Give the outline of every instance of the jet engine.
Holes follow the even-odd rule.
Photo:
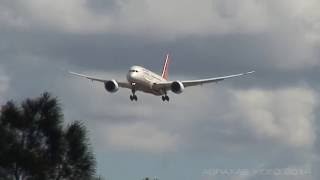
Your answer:
[[[178,81],[174,81],[173,83],[172,81],[171,88],[172,92],[177,93],[175,94],[179,94],[183,92],[184,88],[184,86],[182,82]]]
[[[114,93],[118,91],[119,87],[118,83],[114,80],[109,80],[111,81],[108,81],[104,83],[105,87],[105,89],[109,92]]]

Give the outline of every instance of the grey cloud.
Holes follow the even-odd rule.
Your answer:
[[[259,107],[253,107],[255,103],[246,100],[246,96],[238,100],[232,94],[222,92],[226,89],[217,89],[210,95],[210,88],[201,89],[197,88],[185,92],[184,96],[172,96],[175,102],[168,105],[159,104],[159,98],[146,95],[141,95],[141,103],[134,107],[127,103],[128,95],[128,91],[123,90],[116,96],[106,94],[102,87],[98,85],[89,86],[80,80],[75,84],[70,81],[67,83],[73,91],[73,96],[84,96],[80,99],[77,99],[78,102],[71,104],[79,104],[76,108],[69,104],[67,109],[82,109],[87,114],[83,117],[96,117],[96,123],[107,126],[110,124],[133,124],[139,122],[145,122],[154,124],[162,130],[173,132],[181,132],[180,136],[186,138],[182,141],[187,140],[186,144],[190,144],[192,150],[195,146],[201,149],[216,150],[221,151],[228,147],[245,149],[245,144],[249,144],[254,143],[258,149],[263,150],[263,146],[267,143],[280,145],[282,142],[286,146],[291,144],[295,147],[296,141],[290,141],[295,138],[291,134],[294,130],[296,123],[300,123],[301,118],[306,118],[307,126],[299,126],[297,132],[303,130],[302,134],[306,134],[306,139],[301,141],[297,139],[297,148],[306,143],[307,148],[313,141],[313,130],[308,128],[311,120],[309,116],[312,111],[313,105],[304,107],[297,111],[296,119],[291,119],[293,124],[292,128],[287,126],[287,118],[290,118],[286,112],[281,113],[276,111],[270,110],[271,115],[275,116],[276,129],[280,128],[283,133],[279,133],[271,131],[262,123],[272,123],[272,119],[265,119],[253,118],[253,123],[245,113],[259,111]],[[241,108],[232,106],[235,103],[242,103],[250,108],[243,112],[246,117],[242,117]],[[274,98],[282,98],[281,95],[273,98],[267,95],[273,91],[260,91],[267,99],[272,98],[271,103],[276,103]],[[286,108],[290,103],[288,99],[283,98],[285,104],[279,105],[279,108]],[[303,106],[303,102],[300,102],[298,98],[291,103]],[[175,114],[165,114],[173,108],[175,109]],[[190,96],[196,92],[197,97],[184,99]],[[210,142],[222,142],[217,147]],[[192,108],[199,105],[202,105],[202,110]],[[306,96],[301,95],[301,99],[309,97],[308,90]],[[123,120],[116,118],[117,116],[128,118]],[[266,106],[264,110],[269,111],[270,106]],[[80,105],[83,100],[88,103]],[[290,99],[295,96],[288,95]],[[193,144],[187,141],[192,140]],[[302,110],[306,107],[306,112]],[[73,116],[77,116],[76,111]],[[240,112],[236,112],[238,108]],[[189,111],[186,114],[185,110]],[[191,133],[199,131],[198,133]]]
[[[299,27],[305,22],[314,25],[317,19],[320,15],[316,13],[316,7],[320,5],[314,0],[307,2],[292,2],[287,0],[277,1],[263,1],[245,0],[241,2],[236,2],[216,0],[205,0],[195,3],[192,1],[163,1],[159,2],[139,0],[140,1],[124,1],[120,0],[104,1],[99,0],[87,1],[69,1],[62,6],[60,1],[53,2],[45,0],[40,3],[35,0],[27,2],[18,0],[14,4],[10,1],[5,1],[1,4],[4,11],[4,23],[8,19],[20,20],[22,23],[29,24],[28,28],[35,29],[45,26],[62,31],[80,33],[89,33],[106,32],[135,35],[142,37],[149,35],[156,37],[156,39],[168,39],[191,36],[193,35],[205,37],[214,34],[245,33],[254,33],[269,32],[275,29],[288,26]],[[100,8],[104,8],[105,13],[101,13]]]
[[[283,80],[288,81],[297,74],[296,70],[307,69],[308,72],[319,65],[318,46],[305,38],[307,33],[314,30],[301,28],[304,24],[299,22],[295,23],[298,5],[294,4],[287,7],[291,10],[286,14],[280,10],[287,4],[286,0],[278,7],[276,3],[258,2],[247,0],[240,7],[251,10],[256,6],[262,7],[269,13],[270,18],[282,22],[276,25],[270,25],[271,30],[254,33],[246,33],[230,32],[226,35],[198,35],[184,36],[170,41],[138,35],[109,32],[93,34],[76,34],[65,32],[32,28],[19,30],[7,27],[2,30],[3,40],[1,44],[4,61],[11,61],[18,54],[36,56],[43,58],[49,58],[55,61],[64,61],[90,69],[97,69],[106,70],[115,69],[126,70],[131,64],[142,64],[153,69],[160,69],[161,60],[166,52],[171,52],[173,57],[172,72],[187,73],[204,76],[211,76],[213,71],[218,75],[222,75],[227,72],[234,73],[253,69],[260,73],[264,78],[270,77],[271,81],[279,79],[279,86]],[[83,8],[92,7],[93,14],[97,7],[109,7],[116,10],[117,4],[128,5],[131,1],[97,1],[85,1],[85,4],[78,5]],[[238,16],[243,12],[233,12],[237,5],[226,1],[215,1],[212,5],[224,12]],[[3,8],[8,7],[14,12],[21,12],[24,7],[18,3],[5,2]],[[302,20],[309,19],[304,9],[301,13]],[[279,17],[272,17],[274,11],[281,13]],[[304,81],[315,76],[313,75],[301,79]],[[131,8],[139,8],[135,6]]]
[[[85,2],[87,7],[91,9],[95,12],[99,14],[103,14],[108,15],[108,14],[117,13],[115,12],[119,11],[119,1],[117,0],[90,0]]]

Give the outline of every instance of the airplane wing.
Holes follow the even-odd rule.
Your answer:
[[[185,87],[200,85],[201,85],[206,83],[217,82],[227,79],[241,76],[249,74],[254,73],[254,71],[251,71],[249,72],[238,74],[233,75],[218,77],[204,79],[194,80],[181,81]]]
[[[95,81],[105,83],[109,81],[110,81],[110,79],[108,80],[96,77],[86,75],[73,72],[69,71],[70,74],[77,76],[83,77],[88,79],[92,81]],[[131,89],[132,87],[130,83],[126,82],[122,82],[116,81],[118,83],[119,87],[127,88]]]
[[[226,76],[217,77],[204,79],[194,80],[190,80],[180,81],[184,86],[185,87],[200,85],[208,83],[217,82],[227,79],[241,76],[250,74],[255,72],[256,71],[251,71],[249,72],[237,74]],[[158,83],[157,83],[153,86],[156,88],[163,88],[170,89],[170,87],[173,81],[168,81],[170,82]]]

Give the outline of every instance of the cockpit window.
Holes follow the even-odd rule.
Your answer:
[[[136,70],[129,70],[129,72],[139,72]]]

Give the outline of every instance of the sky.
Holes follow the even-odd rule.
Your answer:
[[[317,171],[320,167],[319,111],[320,39],[320,1],[316,0],[198,0],[164,0],[160,1],[144,0],[14,0],[0,0],[0,105],[12,99],[18,102],[28,97],[36,97],[46,91],[59,98],[67,123],[76,120],[81,120],[87,125],[93,150],[96,155],[98,166],[97,172],[108,180],[125,179],[141,179],[147,176],[162,179],[213,180],[219,179],[228,180],[295,179],[318,180],[320,175]],[[165,103],[158,97],[138,92],[139,102],[129,101],[130,90],[122,89],[113,94],[106,92],[102,84],[71,76],[66,72],[70,70],[109,79],[124,80],[130,65],[141,65],[160,74],[166,52],[171,54],[169,78],[179,80],[204,78],[231,74],[255,70],[255,74],[242,78],[231,79],[220,83],[188,88],[180,95],[170,93],[170,103]]]

